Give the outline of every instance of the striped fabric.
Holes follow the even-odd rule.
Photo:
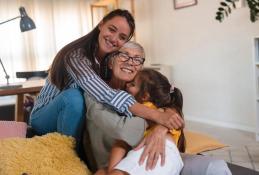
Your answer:
[[[132,113],[127,109],[137,101],[131,95],[124,91],[119,90],[115,90],[111,88],[93,71],[91,67],[91,63],[83,54],[81,49],[79,49],[74,51],[69,54],[69,61],[72,65],[74,69],[68,66],[66,68],[69,75],[68,80],[68,84],[64,89],[81,87],[84,91],[86,93],[90,95],[98,101],[109,106],[115,110],[120,113],[124,113],[126,116],[131,117]],[[58,95],[62,92],[52,84],[51,84],[49,79],[47,79],[45,84],[41,91],[39,96],[38,96],[34,107],[32,112],[42,107],[47,104]],[[78,71],[77,75],[73,70]]]

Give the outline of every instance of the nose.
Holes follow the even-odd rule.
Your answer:
[[[115,34],[110,37],[110,42],[114,45],[116,45],[117,41],[118,43],[118,38]]]
[[[133,61],[133,57],[130,57],[130,55],[127,61],[127,63],[133,66],[134,65]]]

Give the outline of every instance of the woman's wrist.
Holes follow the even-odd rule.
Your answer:
[[[166,127],[162,125],[158,124],[154,127],[158,130],[155,130],[164,135],[166,135],[169,131],[170,130]]]

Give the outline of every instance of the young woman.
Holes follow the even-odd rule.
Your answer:
[[[31,124],[36,133],[41,134],[57,131],[63,134],[70,135],[79,140],[85,113],[84,99],[82,93],[85,93],[93,97],[99,102],[104,104],[116,111],[130,117],[134,114],[157,122],[165,126],[170,129],[182,127],[184,122],[176,112],[167,112],[163,113],[148,108],[141,104],[137,103],[133,97],[124,91],[115,90],[111,88],[99,77],[100,69],[100,63],[106,55],[117,50],[132,37],[135,27],[134,19],[129,12],[125,10],[117,9],[106,15],[98,25],[87,35],[69,44],[59,51],[54,60],[50,69],[48,78],[35,103],[30,119]],[[142,159],[149,155],[149,159],[154,163],[154,153],[159,152],[163,155],[163,148],[153,147],[153,145],[160,145],[161,139],[157,136],[151,136],[149,140],[142,142],[148,145]],[[164,131],[167,128],[157,128]]]
[[[100,71],[99,63],[104,57],[107,54],[117,50],[132,37],[135,28],[134,19],[128,11],[118,9],[105,16],[98,26],[93,29],[90,33],[67,45],[57,54],[51,66],[47,80],[36,101],[30,119],[31,124],[34,130],[39,134],[45,134],[51,132],[57,131],[63,134],[70,135],[76,138],[80,136],[81,129],[85,113],[85,107],[84,103],[83,92],[88,93],[100,102],[108,104],[116,110],[130,116],[131,112],[127,109],[135,103],[135,99],[125,92],[115,91],[107,86],[98,76]]]

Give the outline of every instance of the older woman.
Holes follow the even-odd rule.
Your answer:
[[[140,143],[144,133],[146,126],[145,120],[138,117],[127,118],[117,113],[103,105],[97,102],[91,97],[89,95],[85,94],[87,113],[87,122],[86,120],[88,134],[86,132],[84,141],[90,141],[92,151],[94,160],[90,161],[89,144],[84,146],[88,153],[87,155],[89,163],[94,170],[106,167],[108,164],[110,151],[115,140],[118,139],[126,141],[130,146],[134,147],[138,145],[142,145],[143,142]],[[144,50],[140,45],[134,42],[128,42],[117,52],[116,52],[110,57],[112,58],[108,63],[109,70],[104,71],[108,85],[114,89],[125,89],[125,84],[133,79],[137,73],[142,68],[144,61]],[[160,147],[164,147],[165,137],[168,129],[163,126],[157,125],[158,130],[154,130],[151,135],[144,139],[156,139],[156,144],[150,144],[153,152],[160,149]],[[227,174],[228,170],[224,163],[220,161],[217,165],[217,169],[223,169],[217,172],[219,175]],[[195,172],[200,175],[212,172],[201,173],[200,171],[194,171],[190,169],[199,169],[199,167],[194,167],[187,169],[188,174],[191,175],[190,172]],[[157,162],[149,162],[153,168]],[[140,158],[140,164],[143,161],[143,157]],[[162,159],[161,164],[165,163]],[[205,160],[199,157],[197,159]],[[93,168],[94,164],[97,166]],[[152,161],[150,158],[148,161]]]

